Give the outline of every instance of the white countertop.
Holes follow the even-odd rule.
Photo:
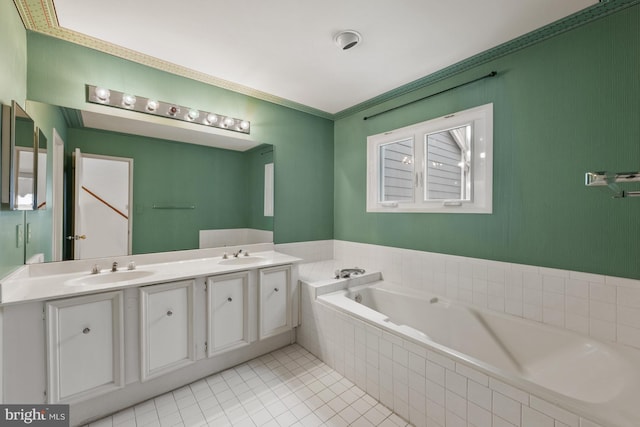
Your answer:
[[[59,298],[126,288],[233,272],[280,265],[298,263],[302,259],[273,251],[252,252],[250,258],[256,262],[232,265],[226,264],[220,264],[222,257],[218,256],[169,262],[138,264],[134,270],[127,272],[127,263],[120,264],[118,272],[103,271],[97,274],[91,274],[89,268],[81,272],[59,272],[47,275],[28,275],[20,271],[5,278],[0,285],[0,304],[4,305]]]

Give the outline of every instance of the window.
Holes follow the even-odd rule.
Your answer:
[[[464,213],[492,213],[492,144],[493,104],[488,104],[388,132],[367,137],[367,212],[441,212]]]

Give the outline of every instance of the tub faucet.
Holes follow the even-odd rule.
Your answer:
[[[111,270],[111,272],[117,272],[118,263],[117,262],[113,262]]]
[[[335,277],[336,279],[345,278],[350,278],[352,274],[353,275],[360,275],[365,273],[365,270],[357,267],[353,268],[349,268],[338,270],[337,269],[335,273]]]

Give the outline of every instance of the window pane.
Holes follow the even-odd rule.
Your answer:
[[[414,201],[414,187],[413,183],[414,169],[414,143],[412,138],[387,144],[380,146],[381,177],[380,184],[380,201]]]
[[[425,162],[426,166],[425,187],[425,200],[470,200],[471,192],[471,124],[431,134],[425,135]]]

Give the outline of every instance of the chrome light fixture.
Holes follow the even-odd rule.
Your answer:
[[[188,107],[122,92],[97,86],[86,84],[86,101],[90,103],[104,105],[116,108],[129,110],[152,115],[198,124],[209,127],[233,131],[245,134],[250,134],[250,122],[246,120],[209,112]]]

